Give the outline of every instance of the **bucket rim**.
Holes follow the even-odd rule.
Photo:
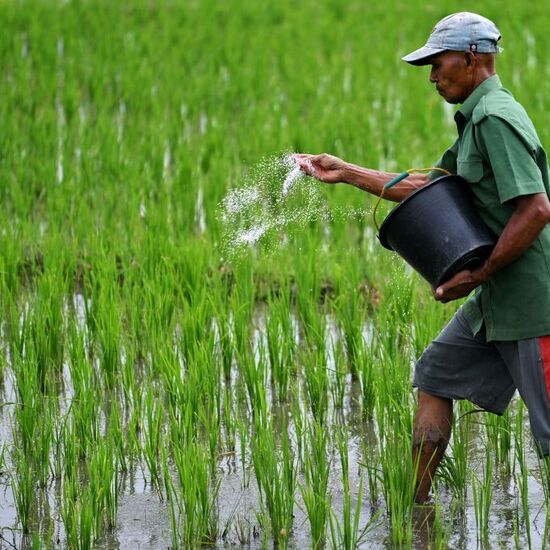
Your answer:
[[[468,184],[467,180],[456,174],[451,174],[449,175],[444,175],[436,178],[429,183],[413,192],[395,206],[386,217],[380,227],[379,231],[378,238],[382,246],[389,250],[394,251],[394,250],[387,240],[387,228],[392,219],[400,208],[419,194],[437,184],[450,180],[457,180],[458,183],[463,183]]]

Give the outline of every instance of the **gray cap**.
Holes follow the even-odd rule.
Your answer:
[[[429,37],[426,45],[403,57],[403,60],[414,65],[424,65],[429,64],[428,58],[444,51],[470,51],[484,53],[497,53],[502,50],[496,45],[501,37],[500,32],[494,23],[485,17],[469,12],[461,12],[447,16],[436,24]]]

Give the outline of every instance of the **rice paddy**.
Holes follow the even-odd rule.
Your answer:
[[[538,461],[530,437],[525,408],[517,398],[503,418],[475,412],[469,403],[457,403],[451,448],[436,481],[432,510],[413,507],[415,467],[409,451],[415,399],[411,384],[413,362],[459,306],[436,304],[426,283],[377,242],[371,214],[374,200],[352,187],[320,185],[311,179],[272,178],[277,200],[253,195],[258,163],[290,151],[330,152],[359,164],[393,170],[432,165],[456,134],[451,111],[429,86],[427,71],[406,66],[398,58],[423,43],[434,23],[448,13],[480,6],[454,2],[301,2],[132,1],[25,1],[2,4],[0,44],[1,74],[0,199],[0,546],[8,548],[220,548],[547,547],[550,527],[548,464]],[[498,74],[531,114],[544,144],[550,144],[546,114],[550,105],[548,43],[543,6],[512,2],[503,13],[501,3],[489,0],[482,13],[498,22],[504,37]],[[275,223],[263,234],[246,233],[236,254],[228,254],[226,237],[233,227],[221,214],[229,196],[261,206],[251,219],[268,212],[276,220],[292,220],[291,210],[309,213],[296,223]]]

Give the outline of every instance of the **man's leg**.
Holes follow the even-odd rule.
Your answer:
[[[417,475],[416,502],[422,503],[427,500],[431,488],[433,476],[443,457],[451,435],[453,415],[453,403],[451,399],[434,396],[418,389],[418,403],[414,421],[413,434],[413,459],[418,466]]]

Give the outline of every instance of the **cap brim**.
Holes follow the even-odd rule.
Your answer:
[[[402,60],[416,66],[420,66],[430,64],[432,57],[444,51],[444,48],[435,48],[424,46],[403,57],[402,56]]]

